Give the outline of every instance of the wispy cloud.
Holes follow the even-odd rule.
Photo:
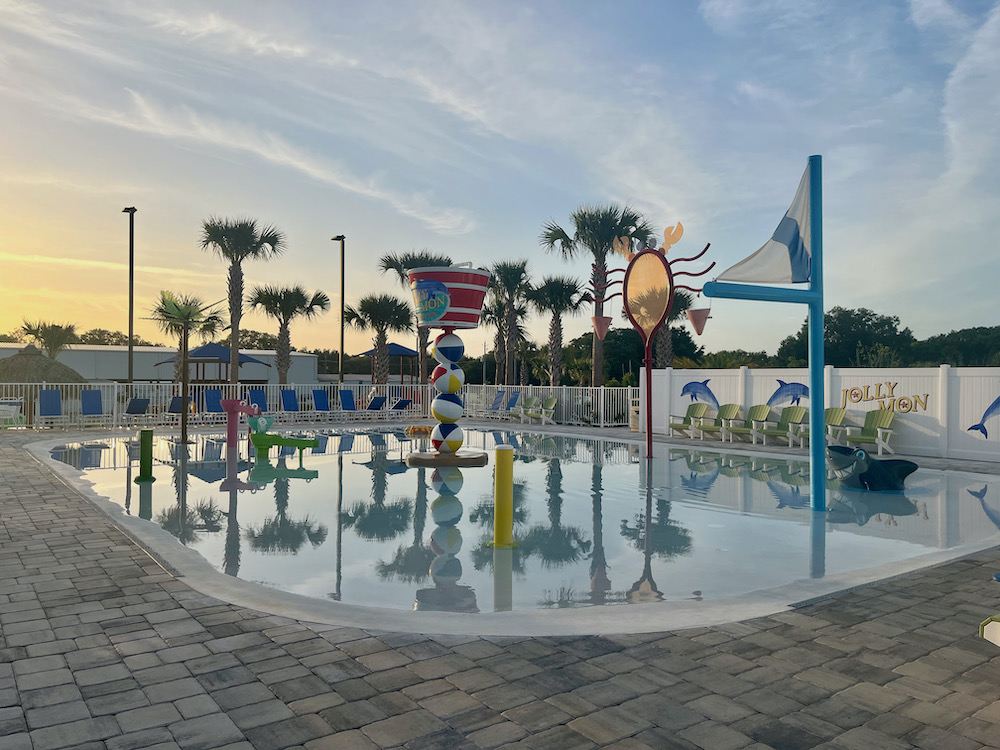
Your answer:
[[[7,264],[19,264],[33,267],[42,266],[56,266],[60,267],[104,271],[127,272],[129,268],[127,263],[80,258],[46,256],[35,254],[19,254],[0,251],[0,260]],[[136,272],[181,280],[188,282],[218,282],[219,273],[201,272],[187,268],[136,265]]]
[[[68,95],[46,98],[46,104],[57,107],[65,117],[111,125],[171,140],[192,142],[208,147],[244,152],[280,167],[290,169],[318,181],[361,196],[386,203],[402,215],[415,219],[433,231],[445,234],[466,234],[475,228],[475,221],[465,210],[435,207],[432,197],[425,193],[405,195],[382,187],[376,177],[360,178],[336,163],[296,147],[277,134],[251,127],[239,122],[224,120],[200,113],[188,107],[166,108],[136,92],[128,91],[131,107],[124,109],[104,108]]]

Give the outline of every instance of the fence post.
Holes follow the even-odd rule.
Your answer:
[[[600,388],[599,423],[601,428],[605,428],[605,410],[606,392],[606,388],[603,384]]]
[[[950,457],[950,443],[949,439],[950,431],[949,397],[950,377],[950,366],[946,364],[941,364],[938,370],[938,419],[941,431],[940,457]]]

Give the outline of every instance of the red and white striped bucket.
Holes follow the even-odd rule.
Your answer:
[[[472,329],[478,327],[489,280],[491,275],[489,271],[461,266],[428,267],[409,270],[408,274],[416,308],[419,327],[448,328],[465,328]]]

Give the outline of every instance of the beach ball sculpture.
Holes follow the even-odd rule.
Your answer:
[[[431,443],[437,454],[455,454],[463,446],[464,434],[458,423],[464,412],[464,404],[461,393],[465,382],[465,375],[458,363],[464,353],[464,343],[456,333],[456,329],[477,327],[490,275],[488,271],[462,266],[415,268],[408,273],[417,313],[418,325],[427,328],[440,328],[445,331],[434,340],[433,355],[438,364],[432,372],[430,379],[436,393],[430,407],[431,415],[438,422],[431,434]]]

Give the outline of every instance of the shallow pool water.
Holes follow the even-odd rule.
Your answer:
[[[846,490],[829,481],[826,515],[809,511],[808,462],[747,453],[680,449],[658,444],[654,460],[639,459],[641,448],[629,443],[511,431],[467,431],[466,445],[491,451],[497,443],[514,444],[514,550],[493,550],[493,465],[448,472],[405,467],[404,456],[421,445],[398,431],[357,431],[307,433],[320,444],[304,451],[273,448],[269,459],[258,458],[243,444],[228,478],[224,435],[198,435],[188,447],[164,437],[154,442],[154,482],[138,483],[138,440],[112,437],[54,448],[52,456],[80,469],[96,490],[133,515],[163,527],[225,574],[308,596],[388,608],[471,612],[617,605],[660,600],[723,600],[798,582],[876,568],[932,553],[1000,543],[1000,487],[994,478],[955,472],[919,471],[908,478],[904,493],[868,493]]]

